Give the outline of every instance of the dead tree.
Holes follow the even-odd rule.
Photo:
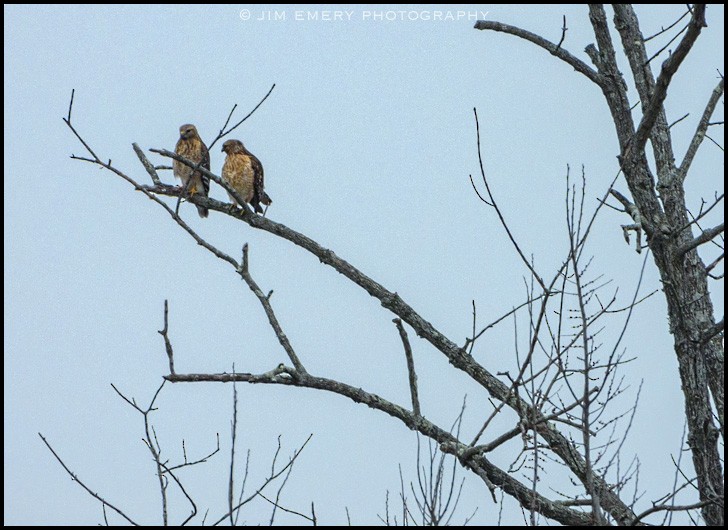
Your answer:
[[[203,239],[164,196],[179,200],[185,191],[161,181],[160,170],[135,143],[133,148],[153,183],[147,186],[96,154],[71,121],[72,101],[65,122],[88,153],[74,158],[103,168],[122,178],[159,206],[200,245],[230,266],[257,298],[288,360],[264,373],[224,373],[176,374],[173,347],[165,320],[164,344],[169,363],[168,381],[176,383],[242,382],[311,388],[340,395],[400,420],[406,427],[439,444],[440,451],[454,456],[462,467],[480,478],[496,503],[496,489],[518,501],[532,526],[543,516],[566,525],[644,524],[655,514],[699,510],[707,524],[722,524],[723,497],[722,470],[717,444],[723,421],[723,320],[716,324],[706,281],[721,257],[706,268],[698,254],[698,247],[722,234],[723,225],[692,234],[705,212],[690,217],[682,190],[690,165],[705,135],[723,88],[723,77],[710,98],[682,164],[676,165],[663,105],[669,83],[705,25],[705,5],[690,6],[681,40],[655,79],[634,11],[627,5],[615,5],[615,20],[642,104],[643,118],[635,125],[627,95],[627,83],[618,68],[603,6],[592,5],[589,12],[597,41],[585,49],[593,67],[563,49],[566,22],[558,45],[522,29],[491,21],[478,21],[477,29],[506,32],[533,42],[569,64],[602,90],[614,119],[620,144],[619,163],[611,187],[598,191],[603,198],[592,208],[585,203],[587,178],[583,169],[579,185],[566,169],[566,250],[556,271],[541,272],[515,238],[491,188],[492,181],[483,168],[477,112],[475,119],[481,182],[470,177],[475,191],[486,207],[492,210],[526,271],[524,302],[485,327],[477,322],[477,309],[474,302],[472,334],[461,345],[437,329],[404,299],[311,238],[268,217],[256,215],[220,177],[165,149],[150,149],[156,154],[179,161],[204,173],[238,201],[242,208],[198,195],[185,197],[188,201],[285,240],[311,254],[379,301],[393,315],[407,361],[411,404],[398,404],[345,382],[309,373],[276,315],[270,296],[255,280],[247,243],[239,260]],[[646,295],[640,295],[641,276],[632,296],[623,304],[593,267],[588,248],[592,225],[611,196],[619,200],[633,222],[623,230],[638,232],[638,250],[644,249],[639,235],[646,235],[645,266],[651,258],[661,274],[685,394],[688,438],[697,480],[683,473],[670,492],[649,492],[651,505],[627,493],[626,486],[636,480],[638,469],[616,465],[640,393],[627,410],[614,410],[615,398],[626,391],[617,373],[628,360],[620,344],[631,316]],[[456,433],[429,420],[419,401],[419,392],[434,391],[417,379],[414,351],[404,324],[441,353],[454,368],[478,384],[493,406],[483,414],[482,427],[475,433]],[[491,328],[513,319],[515,350],[500,356],[513,358],[513,369],[495,374],[473,356],[473,346]],[[601,342],[601,328],[616,319],[623,330],[615,341]],[[509,467],[495,465],[490,453],[508,447],[515,453]],[[697,501],[683,506],[674,504],[678,494],[697,484]],[[572,486],[554,483],[547,486],[554,465],[567,474]],[[623,174],[633,199],[627,199],[614,188]],[[657,179],[649,165],[645,148],[648,138],[654,151]],[[227,129],[233,111],[212,145],[248,118]],[[715,405],[720,431],[715,425],[711,405]]]
[[[710,121],[724,90],[723,75],[708,100],[693,137],[681,161],[676,163],[672,140],[664,105],[670,83],[706,25],[706,4],[688,5],[687,20],[678,33],[682,37],[654,75],[653,67],[660,53],[650,56],[636,15],[631,5],[615,4],[613,21],[620,38],[616,46],[612,40],[604,5],[589,5],[589,12],[596,42],[585,48],[593,66],[587,64],[561,47],[523,29],[491,21],[477,21],[476,29],[503,32],[532,42],[568,64],[598,87],[603,94],[613,119],[620,149],[617,159],[633,201],[612,190],[634,221],[634,228],[644,233],[662,281],[685,400],[689,444],[697,478],[700,501],[706,503],[701,512],[707,524],[723,525],[723,505],[709,501],[723,498],[723,475],[718,439],[723,433],[724,403],[724,382],[723,319],[716,323],[708,285],[710,269],[700,258],[697,248],[723,234],[724,224],[693,232],[703,215],[691,216],[686,202],[684,186],[694,158],[711,125],[723,125]],[[618,49],[628,61],[642,111],[642,117],[635,123],[628,94],[629,81],[620,71],[617,63]],[[649,139],[655,162],[654,168],[649,164],[646,148]],[[722,193],[715,203],[722,201]]]

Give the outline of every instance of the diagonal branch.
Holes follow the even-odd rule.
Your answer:
[[[289,358],[298,372],[306,373],[306,371],[296,354],[280,325],[270,303],[269,296],[264,295],[260,288],[249,273],[248,248],[247,242],[243,247],[243,257],[242,264],[238,272],[259,300],[277,337],[279,342],[286,352]]]
[[[678,247],[676,251],[676,256],[681,256],[693,249],[701,245],[710,241],[724,231],[724,222],[714,227],[703,231],[700,235]]]
[[[418,417],[421,416],[417,384],[417,376],[415,370],[411,346],[405,329],[400,318],[395,318],[393,320],[399,332],[404,348],[408,370],[410,391],[414,415]]]
[[[724,316],[720,321],[714,324],[707,329],[703,334],[701,338],[701,343],[706,343],[724,332]]]
[[[540,275],[539,276],[532,264],[526,257],[518,244],[509,227],[492,193],[484,170],[482,158],[479,121],[476,107],[473,108],[476,125],[477,146],[480,172],[490,201],[483,201],[493,207],[498,217],[500,222],[507,234],[510,240],[521,259],[539,284],[545,293],[549,291]]]
[[[632,5],[626,4],[614,4],[614,23],[620,35],[623,48],[633,74],[635,84],[643,109],[648,106],[654,91],[655,82],[645,46],[638,19]],[[658,178],[660,182],[667,181],[673,172],[674,156],[669,128],[664,108],[660,104],[654,124],[650,131],[649,137],[652,145],[656,163]],[[674,38],[679,37],[679,32]]]
[[[77,483],[93,497],[100,501],[103,506],[107,506],[116,512],[135,527],[140,525],[130,518],[122,511],[104,499],[85,485],[78,477],[77,475],[70,470],[51,446],[45,437],[40,433],[38,433],[39,436],[64,469],[71,477]],[[69,117],[70,115],[70,108],[69,110]]]
[[[706,106],[695,133],[692,139],[681,164],[678,173],[678,177],[680,181],[684,181],[694,158],[702,142],[706,135],[706,132],[711,123],[710,119],[718,103],[724,92],[724,80],[721,76],[721,80],[713,91]]]
[[[132,146],[140,161],[150,176],[155,186],[156,185],[162,185],[159,176],[155,167],[148,159],[142,150],[137,143],[133,143]]]

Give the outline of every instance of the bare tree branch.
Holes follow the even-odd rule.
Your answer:
[[[296,354],[287,337],[283,331],[277,319],[270,303],[269,297],[265,296],[257,284],[253,279],[249,272],[248,257],[248,244],[243,245],[243,258],[241,267],[238,271],[251,290],[259,300],[263,307],[270,324],[274,331],[281,345],[298,372],[306,373],[306,371]]]
[[[490,188],[483,166],[481,150],[480,131],[479,122],[476,108],[473,108],[476,125],[477,147],[481,176],[483,181],[491,204],[497,215],[511,242],[522,260],[542,288],[545,293],[549,291],[544,282],[535,270],[533,266],[525,256],[511,232],[508,224],[505,220],[500,209],[497,205]]]
[[[160,462],[160,464],[164,470],[166,475],[171,476],[185,497],[190,503],[192,507],[192,511],[190,515],[179,525],[184,527],[191,519],[195,517],[198,511],[197,507],[194,501],[175,474],[165,464]]]
[[[159,483],[162,505],[163,526],[168,526],[168,508],[167,485],[164,474],[164,465],[161,458],[161,450],[156,439],[156,434],[149,420],[149,414],[155,410],[154,404],[166,382],[164,380],[155,393],[148,407],[144,409],[137,405],[135,400],[128,398],[122,393],[112,383],[111,385],[115,392],[131,406],[143,415],[144,419],[145,434],[144,443],[151,453],[157,469],[157,475]]]
[[[568,52],[561,47],[561,42],[557,45],[535,34],[520,28],[499,22],[483,20],[478,20],[474,27],[479,30],[490,30],[510,34],[533,43],[549,52],[571,66],[578,72],[584,75],[597,85],[601,85],[602,81],[600,75],[585,63]]]
[[[163,337],[165,344],[165,349],[168,357],[170,373],[174,374],[174,358],[173,350],[168,334],[168,300],[165,300],[164,307],[164,325],[163,329],[157,332]]]
[[[708,265],[706,267],[706,272],[709,273],[724,259],[724,252],[722,252],[715,260]]]
[[[154,185],[162,185],[161,181],[157,172],[157,168],[150,162],[142,150],[137,143],[133,143],[132,146],[140,161],[150,176],[152,180]]]
[[[409,384],[414,416],[418,417],[421,416],[417,385],[417,377],[414,364],[411,346],[405,329],[400,318],[395,318],[393,320],[399,332],[403,345],[407,363],[409,378]]]
[[[683,244],[676,249],[676,256],[679,257],[685,254],[691,250],[701,245],[710,241],[720,234],[724,232],[724,223],[720,223],[719,225],[709,229],[703,230],[701,234],[693,239]]]
[[[649,103],[645,108],[642,118],[631,143],[632,154],[637,153],[642,149],[662,108],[671,79],[695,43],[703,27],[707,26],[705,19],[705,4],[696,4],[693,9],[692,17],[686,34],[669,58],[663,63],[661,71],[655,83],[654,90]]]
[[[717,105],[724,92],[724,79],[721,77],[720,81],[713,91],[705,108],[702,116],[681,164],[678,171],[678,179],[683,182],[691,166],[693,160],[706,134],[708,127],[711,125],[710,120]]]
[[[655,82],[650,63],[652,59],[648,59],[644,41],[637,16],[632,6],[627,4],[614,4],[614,24],[620,34],[622,45],[630,65],[643,111],[647,108],[655,89]],[[671,169],[674,163],[674,156],[670,134],[670,130],[664,109],[660,106],[652,129],[649,134],[654,154],[659,178],[672,173]],[[663,50],[659,50],[653,57],[657,56]],[[662,184],[669,184],[660,180]],[[673,38],[678,38],[679,34]]]
[[[689,505],[682,506],[668,505],[656,505],[638,515],[630,525],[635,526],[639,524],[643,519],[652,514],[657,512],[664,511],[674,512],[677,511],[686,511],[704,507],[710,504],[723,504],[713,500],[707,500]]]
[[[691,13],[690,8],[674,22],[666,27],[661,28],[661,30],[650,36],[644,39],[645,43],[659,36],[668,31],[678,24],[683,18]]]
[[[557,49],[560,49],[565,39],[568,29],[566,25],[566,17],[564,14],[563,17],[562,32],[561,37],[557,45]]]
[[[308,516],[297,511],[286,508],[282,506],[277,502],[269,499],[262,493],[258,493],[258,496],[262,498],[266,501],[272,505],[277,509],[300,517],[311,522],[315,526],[316,519],[314,513],[314,517]]]
[[[233,502],[234,491],[235,457],[235,453],[237,433],[237,389],[235,383],[233,383],[233,417],[231,427],[231,442],[230,465],[228,485],[228,503],[230,526],[235,526],[235,521],[233,516],[235,512]],[[235,373],[234,366],[233,368],[233,373]]]

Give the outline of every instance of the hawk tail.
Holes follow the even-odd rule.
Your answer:
[[[262,195],[260,201],[262,203],[266,205],[270,205],[272,202],[272,200],[264,190],[262,193]]]
[[[207,218],[209,213],[209,212],[208,208],[201,206],[197,206],[198,213],[201,218]]]

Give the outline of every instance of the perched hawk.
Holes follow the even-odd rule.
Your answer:
[[[264,174],[262,165],[258,159],[244,147],[243,143],[238,140],[228,140],[223,145],[221,150],[227,154],[222,170],[222,177],[245,201],[250,204],[256,212],[263,213],[260,203],[270,205],[272,201],[264,190]],[[232,201],[239,206],[238,202],[229,194]]]
[[[195,126],[191,124],[185,124],[180,127],[180,137],[176,145],[175,150],[176,154],[182,156],[208,170],[210,170],[210,159],[208,150],[204,143],[200,137]],[[181,179],[183,187],[187,188],[189,194],[200,194],[206,197],[208,196],[210,184],[208,177],[193,169],[179,161],[173,160],[173,167],[174,176]],[[209,212],[207,208],[201,206],[197,206],[200,217],[206,218]]]

